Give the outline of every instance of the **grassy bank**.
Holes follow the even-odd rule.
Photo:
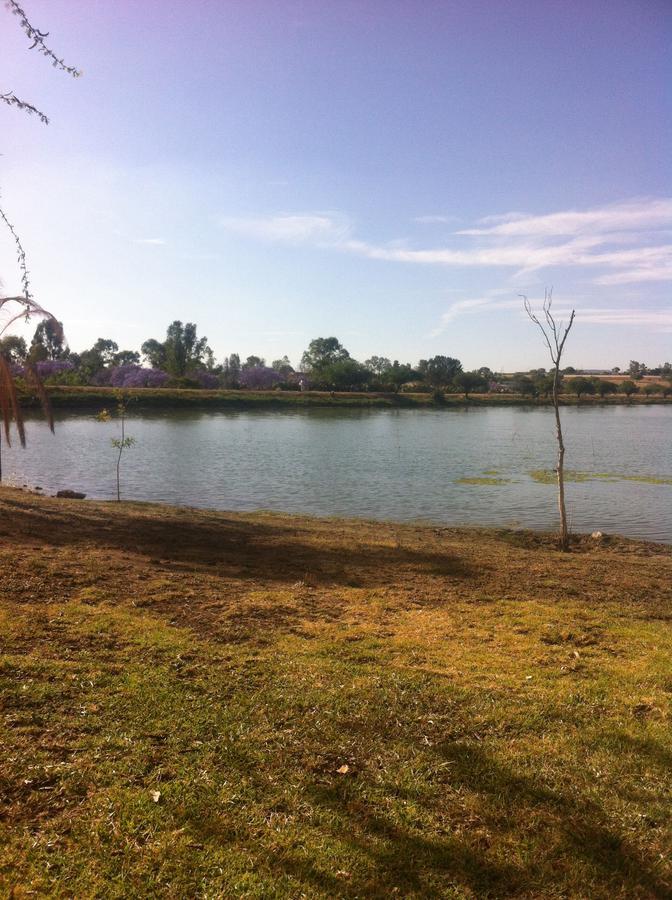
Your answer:
[[[579,541],[571,554],[559,554],[551,539],[530,534],[193,511],[146,505],[56,501],[6,489],[0,491],[2,753],[0,759],[0,892],[4,896],[121,897],[553,897],[598,898],[669,897],[672,890],[672,728],[672,561],[668,548],[623,540]]]
[[[133,401],[133,408],[273,409],[323,407],[360,408],[444,408],[488,406],[549,406],[552,402],[547,398],[527,398],[520,395],[502,394],[484,394],[465,397],[461,394],[447,394],[438,401],[431,394],[306,391],[268,391],[155,388],[125,389],[124,394]],[[54,408],[69,410],[91,410],[115,403],[115,392],[114,388],[90,387],[50,386],[48,390]],[[612,396],[603,399],[598,397],[582,397],[579,401],[573,394],[562,397],[563,405],[599,405],[672,403],[672,398],[636,396],[629,399],[624,395]],[[39,406],[38,398],[28,395],[23,398],[23,406]]]

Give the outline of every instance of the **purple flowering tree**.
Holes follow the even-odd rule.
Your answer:
[[[202,389],[215,389],[220,386],[219,377],[215,374],[205,369],[199,369],[190,374],[198,383]]]
[[[144,387],[157,388],[164,387],[170,377],[167,373],[159,369],[147,368],[135,365],[125,365],[102,370],[96,378],[98,384],[111,386],[117,388],[140,388]]]
[[[249,368],[242,369],[240,373],[239,380],[241,386],[253,390],[264,390],[269,389],[283,380],[282,375],[274,369],[264,366],[257,366]]]

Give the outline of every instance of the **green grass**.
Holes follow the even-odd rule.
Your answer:
[[[558,553],[551,538],[526,534],[202,512],[129,504],[59,502],[5,490],[0,493],[2,753],[0,757],[0,895],[65,897],[436,898],[514,897],[599,898],[668,897],[672,888],[672,729],[672,559],[665,548],[612,538],[604,544],[578,539],[571,554]]]

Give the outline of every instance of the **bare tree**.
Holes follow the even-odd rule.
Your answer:
[[[569,548],[569,535],[567,523],[564,488],[564,457],[565,453],[559,405],[560,365],[565,343],[575,318],[575,311],[573,308],[566,328],[561,321],[557,323],[552,313],[552,290],[546,290],[542,309],[544,321],[542,322],[533,311],[527,296],[522,295],[525,310],[531,321],[539,327],[549,351],[553,366],[552,373],[553,377],[552,398],[554,407],[558,448],[557,466],[558,502],[560,517],[560,539],[561,549],[566,552]]]

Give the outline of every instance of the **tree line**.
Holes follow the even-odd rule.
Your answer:
[[[108,385],[116,387],[191,387],[269,390],[274,388],[294,390],[311,389],[341,391],[450,391],[466,394],[493,392],[521,394],[532,397],[549,397],[552,391],[554,376],[543,368],[510,375],[493,372],[488,366],[465,372],[460,359],[451,356],[437,355],[414,364],[375,355],[361,362],[354,358],[336,337],[322,337],[311,340],[296,370],[286,355],[267,363],[263,357],[252,355],[243,360],[234,352],[218,363],[205,335],[200,337],[195,323],[176,320],[169,324],[164,339],[148,338],[138,350],[121,349],[113,339],[100,338],[89,348],[79,353],[68,348],[61,323],[48,319],[38,324],[30,344],[21,337],[11,335],[0,339],[0,355],[10,363],[19,378],[27,363],[35,365],[45,382],[75,385]],[[654,370],[633,360],[621,385],[599,377],[585,377],[570,367],[564,368],[562,389],[577,396],[596,395],[603,397],[618,392],[631,395],[639,391],[636,381],[648,374],[662,376],[672,382],[672,366],[668,361]],[[671,392],[669,385],[646,384],[643,388],[646,393]]]

